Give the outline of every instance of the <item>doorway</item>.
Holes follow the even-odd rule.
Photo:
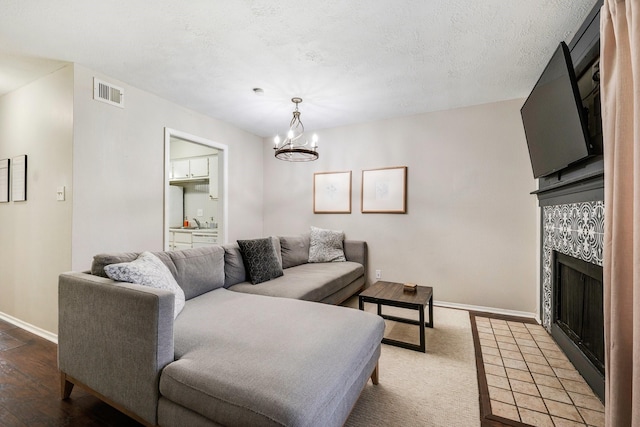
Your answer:
[[[164,250],[175,250],[226,243],[228,234],[228,146],[208,139],[165,127],[164,143],[165,147],[164,209]]]

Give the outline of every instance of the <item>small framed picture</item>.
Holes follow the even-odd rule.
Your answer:
[[[407,166],[401,167],[393,167],[369,170],[362,170],[361,209],[362,213],[406,213],[407,207]]]
[[[10,168],[10,159],[2,159],[0,162],[0,203],[5,203],[9,202],[9,198]]]
[[[11,161],[11,196],[13,201],[27,201],[27,155],[22,155],[13,158]]]
[[[346,172],[320,172],[314,174],[313,199],[313,207],[314,213],[351,213],[351,188],[352,174],[350,170]]]

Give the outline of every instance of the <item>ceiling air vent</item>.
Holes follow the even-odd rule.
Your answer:
[[[124,92],[122,88],[113,85],[104,81],[98,79],[94,77],[94,99],[98,101],[104,102],[124,109]]]

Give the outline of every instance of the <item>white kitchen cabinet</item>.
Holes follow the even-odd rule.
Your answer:
[[[175,243],[174,246],[174,250],[179,250],[190,249],[192,248],[192,244],[180,243]]]
[[[173,250],[177,250],[188,249],[192,248],[192,236],[191,232],[187,231],[181,232],[183,231],[177,231],[173,232],[174,236],[173,241]]]
[[[213,246],[218,244],[218,230],[181,230],[171,230],[169,236],[169,250],[180,250],[208,246]]]
[[[202,158],[193,158],[189,160],[190,174],[190,178],[209,178],[209,160],[206,156]]]
[[[213,233],[212,232],[202,233],[194,232],[192,235],[192,248],[208,246],[213,246],[217,244],[217,232]]]
[[[169,231],[168,236],[168,248],[170,251],[174,250],[174,237],[175,233],[173,231]]]
[[[183,159],[179,160],[175,160],[171,162],[171,179],[186,179],[190,177],[190,170],[189,159]]]
[[[189,158],[172,160],[171,165],[170,180],[206,179],[208,179],[210,174],[209,169],[209,159],[206,157],[198,157],[196,158]]]
[[[169,250],[173,251],[177,250],[188,249],[192,248],[191,237],[191,232],[171,231],[169,233]]]
[[[179,232],[175,232],[174,241],[174,243],[179,244],[177,243],[186,244],[191,244],[192,242],[192,233],[189,231],[177,231]]]

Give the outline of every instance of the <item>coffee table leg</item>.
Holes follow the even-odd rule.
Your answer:
[[[364,302],[362,297],[359,297],[359,310],[364,310]]]
[[[423,309],[419,309],[419,314],[420,342],[420,351],[424,353],[425,351],[426,353],[425,336],[425,318],[424,309],[422,308]]]
[[[432,328],[434,327],[433,310],[433,297],[432,295],[428,302],[429,317],[429,321],[426,325],[427,327]]]

